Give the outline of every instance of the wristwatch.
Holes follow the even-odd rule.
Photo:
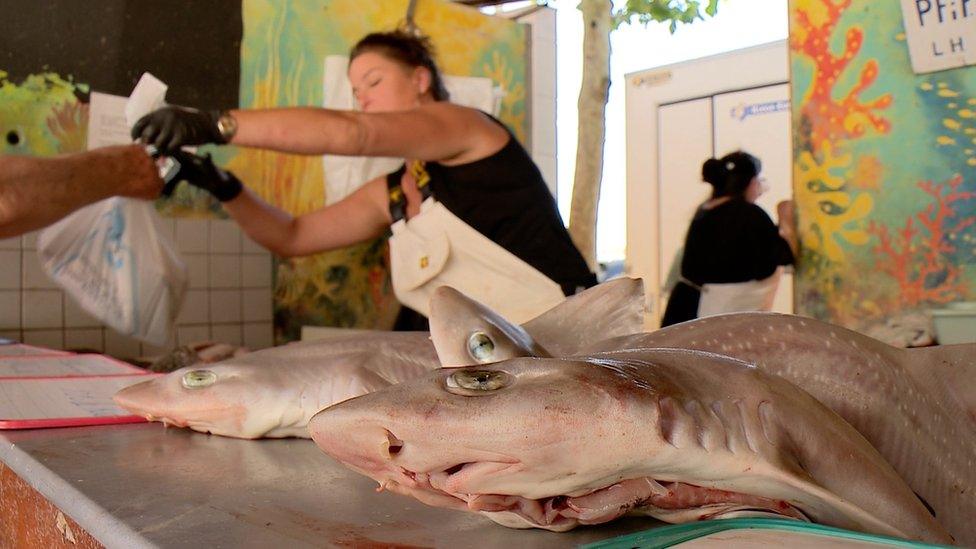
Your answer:
[[[236,134],[238,127],[237,121],[229,111],[222,111],[217,120],[217,129],[225,143],[229,143]]]

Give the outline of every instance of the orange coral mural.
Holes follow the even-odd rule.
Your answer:
[[[796,278],[796,311],[868,332],[892,316],[924,313],[925,308],[972,297],[976,286],[976,208],[976,67],[922,75],[911,73],[899,4],[858,0],[795,0],[790,7],[790,41],[794,126],[794,185],[802,252]]]

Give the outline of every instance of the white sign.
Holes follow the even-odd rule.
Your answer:
[[[925,73],[976,64],[976,0],[901,0],[901,5],[912,67],[915,73]]]

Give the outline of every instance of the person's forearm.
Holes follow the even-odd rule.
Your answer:
[[[358,118],[360,114],[353,112],[314,108],[280,108],[231,111],[238,124],[237,132],[231,143],[236,145],[304,154],[364,155],[364,127]]]
[[[295,218],[286,212],[272,206],[258,197],[250,190],[245,187],[241,193],[235,198],[222,204],[223,207],[253,241],[277,255],[287,257],[293,255],[290,244],[294,230]]]
[[[51,158],[0,155],[0,238],[9,237],[43,227],[88,204],[116,195],[147,199],[157,197],[162,187],[155,164],[141,146],[129,145],[100,148],[87,152]]]
[[[74,155],[58,158],[42,158],[11,156],[0,156],[0,238],[7,238],[46,226],[76,209],[112,195],[112,180],[103,163],[95,159]]]

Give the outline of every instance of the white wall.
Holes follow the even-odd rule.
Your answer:
[[[625,77],[626,143],[626,271],[629,276],[644,278],[647,292],[647,328],[657,327],[663,308],[660,289],[663,282],[660,272],[668,268],[661,264],[661,237],[657,212],[662,209],[659,200],[659,178],[664,160],[660,156],[658,106],[743,89],[781,83],[788,79],[788,55],[786,43],[781,41],[718,55],[629,74]],[[694,173],[693,181],[700,180],[700,167],[709,154],[694,161],[682,160]],[[711,134],[697,138],[691,129],[683,139],[703,141],[712,149]],[[670,161],[662,168],[670,177],[679,161]],[[693,177],[690,173],[672,174],[676,177]],[[687,226],[687,221],[683,221],[682,232]]]
[[[527,104],[529,127],[529,139],[525,144],[541,172],[553,195],[557,196],[558,185],[556,151],[557,147],[556,128],[556,11],[545,7],[517,20],[522,23],[531,24],[529,51],[530,56]]]

